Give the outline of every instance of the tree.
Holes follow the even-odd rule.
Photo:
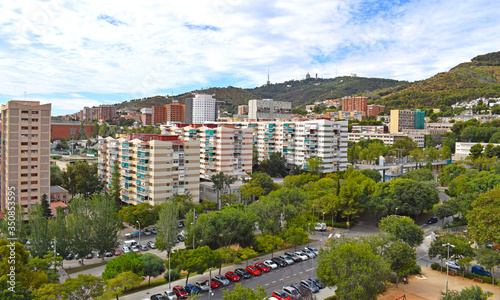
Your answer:
[[[483,243],[484,241],[489,240],[499,244],[500,242],[500,235],[497,233],[500,232],[500,187],[479,195],[479,197],[472,202],[472,210],[467,215],[468,225],[467,229],[470,236],[479,243]]]
[[[476,285],[472,287],[467,287],[463,289],[460,292],[455,290],[448,291],[448,293],[441,292],[441,296],[440,300],[485,300],[490,299],[493,295],[494,294],[488,291],[483,291],[481,287],[480,287]]]
[[[39,203],[34,206],[29,208],[28,213],[28,219],[31,226],[30,234],[31,244],[31,248],[30,253],[34,256],[38,257],[42,257],[50,250],[51,242],[51,238],[49,228],[49,220],[44,217],[43,212],[43,208]]]
[[[62,257],[66,257],[70,252],[70,240],[67,229],[66,224],[66,216],[62,207],[56,207],[56,217],[54,221],[49,224],[51,235],[53,235],[56,241],[56,250]]]
[[[400,149],[402,149],[402,156],[405,157],[409,155],[411,151],[418,148],[417,143],[407,136],[406,135],[403,139],[399,139],[394,142],[392,146],[393,151]]]
[[[132,205],[123,207],[119,210],[118,215],[123,221],[134,227],[137,223],[138,220],[142,227],[146,227],[155,224],[158,220],[159,215],[158,213],[160,208],[157,206],[153,207],[153,206],[147,203],[143,203],[136,205]]]
[[[106,122],[103,122],[103,123],[100,127],[98,131],[99,136],[105,137],[109,135],[110,128],[109,127]]]
[[[390,216],[382,219],[379,223],[380,231],[388,234],[392,240],[397,241],[402,241],[406,243],[411,247],[414,248],[420,245],[423,241],[424,237],[424,233],[420,226],[416,225],[412,219],[408,217],[402,217]]]
[[[309,239],[309,235],[305,229],[304,231],[304,228],[293,226],[291,226],[285,231],[284,236],[285,240],[289,243],[295,246],[295,250],[296,250],[297,245],[302,245],[307,243]]]
[[[120,171],[120,167],[118,162],[115,162],[115,164],[113,167],[112,177],[111,180],[110,193],[113,200],[117,209],[121,207],[122,202],[121,201],[120,193],[121,191],[121,184],[120,177],[121,179]]]
[[[50,168],[50,185],[53,186],[58,186],[62,185],[62,174],[61,169],[56,165],[52,165],[51,163]]]
[[[151,277],[155,277],[161,275],[165,270],[165,261],[162,259],[150,253],[145,253],[147,254],[142,255],[143,263],[143,276],[148,276],[148,287],[150,284],[150,279]]]
[[[431,243],[428,251],[428,255],[431,259],[437,257],[442,260],[444,259],[448,259],[448,247],[444,247],[443,244],[450,243],[456,247],[449,247],[449,258],[457,261],[463,258],[468,257],[474,257],[475,255],[474,249],[470,247],[469,241],[463,237],[455,236],[447,234],[443,237]]]
[[[144,271],[144,262],[141,256],[134,252],[123,254],[107,262],[104,272],[102,274],[102,279],[107,280],[114,278],[119,274],[125,272],[132,272],[137,275],[142,276]]]
[[[437,206],[434,212],[437,217],[442,220],[442,226],[444,223],[444,218],[452,216],[457,212],[457,208],[450,203],[452,202],[447,201],[445,202],[444,202],[440,205]]]
[[[9,285],[7,276],[0,277],[0,299],[17,300],[30,300],[34,299],[33,296],[32,291],[25,287],[19,282],[16,282],[13,288],[10,283]]]
[[[483,147],[480,143],[473,145],[470,150],[470,155],[474,158],[472,159],[476,159],[478,158],[482,155]]]
[[[439,173],[439,180],[442,186],[448,186],[451,181],[457,177],[461,175],[465,174],[466,170],[465,166],[456,164],[451,164],[441,169]]]
[[[337,286],[336,293],[340,299],[351,300],[363,299],[370,300],[376,300],[378,295],[384,292],[386,288],[385,284],[390,272],[390,265],[381,255],[376,253],[371,245],[367,241],[347,238],[337,243],[333,242],[329,243],[327,247],[317,259],[318,260],[317,273],[320,280],[330,287]]]
[[[79,161],[74,164],[67,165],[66,170],[62,172],[62,185],[72,196],[77,194],[81,194],[88,199],[94,193],[102,191],[104,185],[102,181],[98,178],[97,173],[97,165],[95,164],[90,165],[85,161]]]
[[[259,219],[257,220],[259,229],[261,230],[263,234],[268,234],[277,235],[281,228],[281,221],[282,213],[284,213],[284,209],[283,205],[279,199],[273,197],[269,198],[267,197],[256,202],[252,203],[249,207],[249,211],[256,215]]]
[[[118,246],[119,231],[121,223],[118,217],[115,213],[115,204],[111,196],[104,193],[99,194],[95,194],[90,201],[90,219],[91,223],[86,225],[91,227],[91,244],[92,248],[100,253],[103,263],[104,261],[104,252],[115,250]]]
[[[224,247],[216,250],[219,254],[219,276],[221,273],[221,269],[222,265],[228,263],[232,263],[239,260],[237,251],[229,247]]]
[[[493,249],[488,248],[484,247],[486,248],[482,248],[477,252],[477,256],[476,258],[478,263],[486,268],[490,270],[491,274],[493,274],[494,268],[496,266],[500,265],[500,251]],[[494,276],[492,276],[492,280],[493,280],[492,284],[495,285],[495,281]]]
[[[441,150],[439,154],[442,160],[443,159],[448,159],[450,158],[452,153],[450,147],[446,146],[448,145],[443,145]]]
[[[143,281],[142,277],[130,271],[124,272],[119,274],[114,278],[105,281],[105,285],[106,285],[105,289],[112,292],[113,295],[115,295],[117,300],[118,300],[125,290],[129,290],[133,288],[138,286]]]
[[[189,278],[190,274],[195,272],[199,274],[203,274],[208,268],[218,266],[219,258],[218,253],[212,250],[207,246],[201,246],[203,247],[198,247],[192,250],[182,249],[173,252],[172,256],[170,258],[172,267],[176,267],[187,272],[186,283],[187,285]]]
[[[251,287],[244,288],[241,284],[237,283],[232,291],[230,290],[223,290],[223,300],[256,300],[267,299],[267,293],[263,287],[259,285],[257,290],[250,288]]]
[[[311,175],[322,176],[324,168],[324,164],[322,159],[320,157],[316,157],[316,158],[311,157],[307,159],[307,169]]]
[[[56,267],[62,267],[62,260],[63,260],[61,256],[54,256],[54,252],[50,251],[42,257],[44,258],[36,257],[31,257],[28,263],[28,267],[32,270],[43,272],[47,277],[49,283],[59,283],[59,274]],[[53,268],[55,264],[56,268]]]
[[[284,243],[283,239],[278,236],[268,235],[262,235],[257,237],[257,248],[265,252],[272,251],[272,258],[275,249],[283,246],[285,244]]]
[[[156,246],[160,251],[165,251],[169,254],[175,243],[177,233],[178,221],[178,215],[179,207],[174,203],[170,201],[167,201],[161,205],[161,209],[159,215],[159,219],[157,225],[157,235],[156,240],[157,244]]]
[[[252,249],[250,248],[240,248],[238,251],[238,253],[241,259],[245,260],[246,262],[247,268],[248,266],[248,260],[250,259],[258,256],[258,253]]]
[[[221,205],[219,197],[220,196],[220,192],[226,189],[230,189],[230,185],[235,182],[236,178],[233,177],[229,175],[224,174],[223,172],[218,172],[220,173],[215,174],[210,177],[210,179],[213,183],[213,188],[215,189],[217,196],[218,210],[222,209],[221,208]]]
[[[70,205],[71,214],[66,217],[67,225],[67,231],[70,241],[72,253],[76,254],[83,259],[88,254],[93,250],[92,222],[90,215],[91,210],[87,201],[82,196],[74,197]]]
[[[378,171],[371,169],[365,169],[361,171],[366,177],[370,178],[376,182],[376,183],[381,181],[382,177],[382,176],[379,171]]]
[[[483,155],[489,158],[492,158],[496,156],[496,153],[494,149],[494,145],[490,143],[488,144],[487,144],[484,150],[484,151]]]
[[[81,274],[76,278],[68,278],[63,284],[64,292],[68,300],[85,300],[94,298],[99,296],[103,294],[104,286],[103,280],[99,277],[87,274]]]
[[[52,213],[48,199],[46,194],[43,194],[42,197],[41,201],[41,205],[43,213],[43,216],[48,219],[49,218],[53,218]]]
[[[23,244],[26,243],[28,236],[28,226],[25,222],[25,211],[23,207],[17,204],[16,205],[7,207],[5,209],[5,215],[9,217],[9,221],[5,218],[0,218],[0,229],[6,236],[5,237],[13,238],[17,238],[17,242],[18,241]],[[9,197],[15,195],[15,192],[11,190],[5,192]]]
[[[272,177],[277,177],[284,178],[288,174],[286,158],[283,156],[281,152],[274,152],[269,155],[269,159],[266,160],[266,170],[261,170],[266,173]]]
[[[384,255],[388,261],[390,265],[390,269],[395,272],[396,276],[396,287],[398,286],[399,278],[399,274],[412,268],[416,265],[416,250],[406,243],[398,240],[391,243],[386,249]]]

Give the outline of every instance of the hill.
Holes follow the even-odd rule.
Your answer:
[[[474,99],[480,97],[496,97],[500,96],[500,51],[474,57],[470,62],[460,64],[447,72],[440,73],[428,79],[412,83],[377,91],[372,93],[365,93],[377,102],[377,103],[400,108],[413,108],[421,106],[428,106],[437,107],[442,105],[449,106],[459,101]]]

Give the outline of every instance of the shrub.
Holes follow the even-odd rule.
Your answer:
[[[409,269],[408,272],[408,273],[413,275],[420,274],[421,272],[421,267],[418,265],[417,265],[414,267]]]
[[[179,270],[175,269],[171,269],[170,272],[170,277],[171,281],[174,281],[179,279],[180,278],[180,274]],[[164,277],[167,282],[169,281],[169,276],[168,271],[164,273]]]
[[[324,299],[326,300],[338,300],[338,299],[337,295],[332,295],[334,296],[330,296],[326,298]]]
[[[441,271],[442,269],[441,265],[438,263],[432,263],[431,265],[431,269]]]
[[[51,156],[51,159],[56,160],[58,160],[62,158],[62,156],[58,155],[54,155],[56,156]]]

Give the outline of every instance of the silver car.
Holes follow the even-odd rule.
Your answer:
[[[294,261],[290,256],[286,255],[282,255],[278,257],[285,261],[288,265],[290,265],[294,264]]]
[[[194,285],[201,291],[204,292],[209,290],[209,288],[208,284],[203,281],[196,281]]]
[[[177,300],[177,297],[175,293],[171,290],[166,290],[164,294],[167,299],[170,300]]]
[[[215,279],[220,282],[223,286],[226,286],[230,284],[230,282],[225,276],[221,275],[217,275],[213,277],[215,278],[213,279]]]
[[[294,287],[290,286],[284,286],[282,290],[292,299],[300,299],[301,297],[301,295]]]

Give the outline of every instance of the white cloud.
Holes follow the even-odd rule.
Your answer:
[[[14,95],[27,93],[45,94],[64,93],[68,95],[67,104],[81,98],[80,93],[121,94],[124,99],[153,95],[160,89],[175,90],[187,86],[213,86],[218,82],[232,80],[249,87],[264,84],[269,66],[273,82],[303,77],[307,71],[326,77],[356,73],[360,76],[414,80],[423,79],[446,70],[477,55],[499,50],[500,28],[497,13],[500,9],[500,2],[484,0],[458,2],[449,0],[433,1],[428,0],[396,2],[392,1],[328,0],[304,1],[245,1],[241,0],[183,1],[126,0],[117,2],[48,0],[47,2],[33,1],[10,1],[0,4],[0,81],[0,93]]]

